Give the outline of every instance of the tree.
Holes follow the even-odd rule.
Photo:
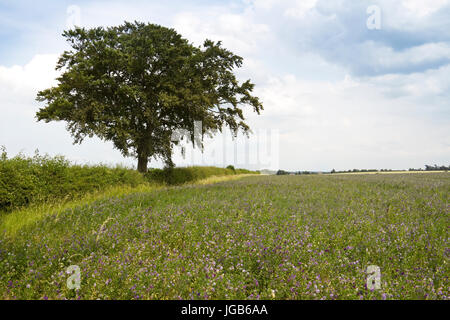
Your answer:
[[[232,165],[228,165],[226,168],[231,170],[235,172],[236,170],[234,166]]]
[[[243,59],[222,47],[222,43],[205,40],[203,46],[197,47],[190,43],[174,30],[154,24],[132,23],[126,22],[120,26],[104,28],[100,27],[90,29],[78,28],[64,31],[63,35],[71,46],[71,50],[62,53],[55,68],[63,73],[57,78],[58,85],[38,93],[37,100],[47,104],[36,113],[37,121],[66,121],[68,129],[74,138],[74,143],[81,143],[85,137],[97,136],[103,140],[110,141],[125,156],[135,156],[138,160],[138,171],[147,172],[147,162],[153,158],[163,159],[167,167],[173,167],[172,156],[173,146],[178,143],[171,141],[172,133],[178,129],[186,129],[193,137],[195,121],[202,121],[202,134],[213,135],[228,126],[235,136],[240,129],[248,135],[250,128],[244,121],[242,106],[250,106],[258,115],[263,108],[258,98],[252,95],[254,84],[248,80],[240,84],[232,71],[242,66]]]

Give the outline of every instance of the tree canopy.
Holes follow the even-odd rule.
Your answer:
[[[70,51],[64,51],[58,61],[56,69],[61,71],[57,86],[39,92],[36,99],[47,104],[36,113],[37,121],[67,121],[67,128],[74,138],[74,143],[81,143],[84,138],[96,136],[106,141],[112,141],[114,146],[125,156],[132,156],[138,158],[138,171],[146,172],[148,161],[154,158],[161,158],[169,168],[174,165],[172,161],[173,147],[176,142],[171,141],[172,133],[179,128],[194,133],[194,121],[202,121],[202,133],[215,134],[227,126],[235,135],[240,130],[248,134],[250,128],[245,122],[242,107],[247,106],[259,114],[263,107],[259,99],[251,94],[255,85],[249,80],[239,83],[233,70],[242,66],[243,58],[222,47],[222,43],[205,40],[202,46],[196,47],[174,30],[159,25],[126,22],[122,25],[113,27],[79,28],[64,31],[63,35],[71,46]]]

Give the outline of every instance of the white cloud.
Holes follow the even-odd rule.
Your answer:
[[[429,0],[425,1],[421,0],[402,0],[401,5],[405,7],[409,11],[413,14],[419,17],[423,17],[431,14],[437,11],[441,8],[449,4],[450,2],[449,0]]]
[[[295,0],[292,7],[286,9],[285,8],[284,15],[288,17],[301,18],[310,10],[316,6],[317,0]]]
[[[436,69],[432,69],[422,73],[415,73],[406,75],[396,74],[392,74],[375,77],[369,80],[370,82],[379,87],[382,92],[391,97],[402,97],[405,99],[420,101],[416,104],[424,108],[428,106],[429,108],[431,99],[439,97],[446,98],[450,97],[450,79],[448,75],[450,72],[450,64]],[[422,104],[423,101],[428,101],[427,105]]]
[[[21,90],[25,88],[32,89],[42,89],[55,83],[55,77],[58,75],[54,69],[56,65],[58,55],[54,54],[35,55],[30,62],[23,66],[16,65],[11,67],[0,66],[0,80],[1,88],[14,91]]]
[[[38,91],[52,86],[56,84],[55,78],[59,75],[55,70],[58,55],[35,55],[28,64],[21,66],[17,65],[10,67],[0,66],[0,145],[6,146],[9,155],[15,155],[20,152],[30,155],[37,149],[42,153],[48,153],[52,155],[61,154],[73,161],[81,163],[97,163],[116,164],[121,163],[133,165],[134,161],[122,157],[118,151],[113,149],[112,143],[103,143],[98,138],[88,139],[81,145],[73,145],[71,136],[65,129],[65,123],[52,123],[36,122],[35,115],[41,105],[35,100]]]
[[[197,45],[201,45],[206,38],[214,41],[221,40],[224,46],[239,55],[251,55],[261,50],[260,44],[269,42],[272,36],[269,26],[263,23],[257,23],[253,21],[251,16],[245,14],[241,15],[232,13],[222,8],[208,9],[209,10],[192,12],[183,12],[176,15],[173,20],[174,28],[184,36]]]
[[[355,52],[359,52],[359,54],[355,59],[360,67],[371,70],[371,72],[375,74],[398,73],[408,73],[435,68],[444,63],[450,63],[450,43],[441,42],[437,43],[428,43],[412,47],[399,51],[387,46],[382,45],[373,41],[367,41],[353,47]],[[365,61],[370,62],[365,64]]]
[[[280,162],[283,168],[293,170],[300,168],[305,170],[322,169],[326,170],[333,166],[337,169],[363,168],[390,168],[421,167],[434,159],[445,161],[450,149],[446,138],[450,133],[450,128],[447,113],[447,120],[437,121],[434,117],[435,111],[445,112],[445,106],[433,104],[429,109],[417,108],[417,99],[428,97],[433,94],[432,89],[393,99],[385,93],[391,83],[403,82],[402,89],[410,87],[420,87],[422,81],[434,83],[436,74],[428,74],[427,79],[396,74],[396,79],[372,80],[353,79],[347,75],[343,80],[335,82],[314,82],[304,81],[292,75],[272,78],[257,90],[265,105],[264,117],[259,118],[255,116],[250,117],[257,127],[279,129],[283,137],[280,142],[281,158]],[[441,70],[442,75],[449,70]]]
[[[30,117],[34,117],[35,111],[31,102],[36,96],[37,91],[55,84],[55,79],[58,75],[54,69],[57,59],[57,55],[36,55],[30,62],[23,66],[16,65],[11,67],[0,66],[0,111],[2,115],[2,122],[3,131],[7,125],[8,127],[15,124],[5,122],[9,114],[11,117],[20,115]]]

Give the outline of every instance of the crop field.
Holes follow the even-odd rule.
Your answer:
[[[414,174],[416,173],[389,175],[366,174],[350,175],[251,176],[213,183],[166,187],[98,200],[44,216],[11,234],[3,221],[0,226],[0,299],[449,299],[449,217],[450,173]],[[380,268],[380,289],[368,289],[366,268],[372,264]],[[79,289],[71,289],[66,285],[70,277],[66,268],[78,265],[81,278]]]

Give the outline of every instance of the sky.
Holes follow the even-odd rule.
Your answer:
[[[179,166],[198,164],[224,166],[230,164],[251,169],[317,170],[380,169],[423,168],[425,164],[449,165],[450,160],[450,0],[360,0],[243,0],[221,1],[192,0],[140,1],[18,1],[0,0],[0,145],[5,146],[10,157],[20,153],[32,156],[37,149],[41,154],[62,155],[76,163],[137,166],[133,158],[124,158],[110,143],[95,138],[87,139],[80,145],[75,145],[63,122],[36,122],[35,113],[45,105],[35,100],[37,91],[57,85],[55,66],[59,55],[69,48],[61,34],[64,30],[74,26],[89,27],[118,25],[127,20],[160,24],[174,29],[195,45],[201,45],[205,39],[222,41],[224,47],[244,58],[244,64],[236,73],[241,82],[250,78],[255,85],[254,94],[260,98],[265,110],[259,115],[246,111],[247,122],[254,132],[248,139],[241,135],[234,141],[228,133],[206,139],[203,154],[197,149],[188,151],[184,159],[176,149],[175,163]],[[150,167],[162,167],[160,161],[152,161]]]

